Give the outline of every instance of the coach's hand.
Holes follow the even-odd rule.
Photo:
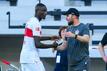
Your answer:
[[[65,35],[67,37],[74,37],[75,39],[75,34],[71,32],[66,32]]]

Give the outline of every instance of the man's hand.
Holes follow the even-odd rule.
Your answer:
[[[66,32],[65,35],[67,37],[75,37],[75,34],[71,32]]]
[[[65,50],[67,47],[66,41],[62,43],[63,44],[59,46],[58,45],[57,50]]]
[[[54,42],[53,43],[53,48],[56,49],[58,45],[58,43]]]

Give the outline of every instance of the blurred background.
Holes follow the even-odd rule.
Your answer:
[[[44,36],[49,35],[58,35],[58,31],[60,26],[66,26],[68,25],[65,18],[67,17],[63,15],[62,14],[70,8],[75,8],[79,10],[80,14],[80,22],[87,24],[89,26],[90,32],[91,37],[89,50],[90,52],[91,63],[89,67],[90,69],[90,71],[104,71],[105,67],[105,64],[101,58],[97,48],[100,41],[107,30],[107,0],[0,0],[0,58],[6,59],[7,60],[11,63],[18,67],[20,67],[19,60],[20,53],[22,46],[24,30],[24,27],[27,20],[33,16],[34,16],[34,9],[36,4],[38,3],[42,3],[46,5],[48,10],[48,14],[45,20],[41,21],[42,28],[43,34]],[[56,52],[54,53],[53,54],[52,49],[43,49],[45,50],[39,49],[39,54],[43,62],[46,69],[46,71],[53,71],[55,63],[55,58]],[[0,61],[0,71],[12,71],[10,67],[9,66],[4,64]],[[50,43],[50,41],[45,42],[48,43]]]

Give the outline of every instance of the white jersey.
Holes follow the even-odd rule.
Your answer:
[[[26,24],[25,29],[24,42],[23,43],[22,50],[20,56],[20,63],[35,63],[35,61],[40,61],[39,54],[38,56],[38,51],[35,45],[34,38],[34,36],[41,36],[41,26],[38,19],[36,17],[32,17]]]

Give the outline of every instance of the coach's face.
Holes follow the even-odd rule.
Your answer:
[[[37,14],[38,14],[40,19],[45,19],[47,12],[47,8],[46,7],[42,7],[39,9]]]
[[[68,25],[73,25],[74,21],[73,20],[74,15],[70,14],[68,14],[66,18],[67,22],[68,20]]]

